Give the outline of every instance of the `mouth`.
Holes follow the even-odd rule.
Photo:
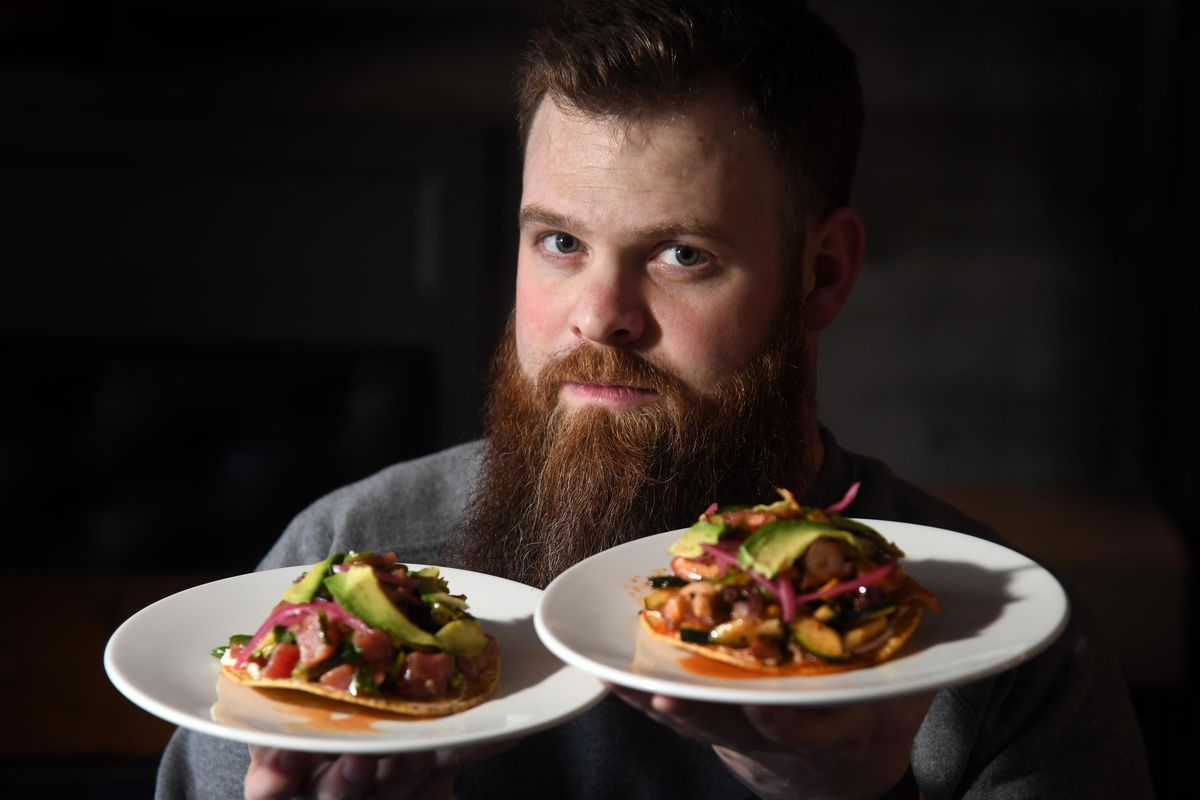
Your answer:
[[[578,406],[591,405],[600,405],[612,408],[631,408],[649,404],[655,402],[659,396],[657,392],[648,388],[626,385],[568,382],[563,384],[560,389],[560,397],[569,404]]]

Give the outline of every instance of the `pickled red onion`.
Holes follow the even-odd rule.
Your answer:
[[[795,617],[797,604],[795,591],[789,575],[780,575],[776,582],[777,585],[776,594],[780,602],[781,615],[785,622],[791,622]]]
[[[864,587],[872,586],[888,575],[896,565],[896,559],[890,560],[876,569],[823,590],[797,595],[789,577],[785,575],[780,576],[773,582],[756,571],[741,564],[733,553],[711,544],[701,544],[702,549],[716,561],[726,566],[733,566],[745,572],[771,594],[779,600],[783,618],[786,622],[794,619],[798,606],[803,603],[835,596]]]
[[[705,543],[701,543],[700,546],[714,560],[727,567],[734,567],[740,569],[743,568],[737,558],[736,554],[728,550],[717,545]]]
[[[414,587],[419,584],[419,580],[415,578],[405,575],[400,575],[390,571],[382,570],[376,567],[375,572],[378,579],[384,582],[403,587]]]
[[[861,485],[861,482],[854,482],[849,488],[841,500],[823,510],[828,514],[839,514],[848,507],[855,498]]]
[[[249,661],[250,657],[270,631],[277,625],[284,625],[296,618],[312,612],[324,611],[330,619],[344,624],[361,633],[368,633],[373,629],[360,619],[332,601],[318,600],[302,604],[292,604],[282,603],[271,613],[242,650],[235,666],[240,669]]]
[[[876,569],[852,579],[835,585],[825,590],[820,590],[794,597],[797,604],[834,596],[863,587],[868,587],[878,582],[891,572],[896,565],[896,560],[892,559]]]

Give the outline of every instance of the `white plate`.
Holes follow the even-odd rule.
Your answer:
[[[546,646],[563,660],[614,684],[682,698],[746,704],[826,705],[891,696],[963,683],[1001,671],[1033,656],[1051,643],[1066,626],[1070,608],[1064,591],[1051,574],[1019,553],[988,541],[940,529],[890,521],[863,520],[905,550],[904,569],[938,597],[942,611],[925,615],[916,633],[892,660],[876,666],[832,675],[734,679],[685,671],[688,654],[643,634],[637,616],[648,576],[664,573],[669,562],[668,547],[681,535],[678,530],[631,542],[593,556],[563,573],[547,587],[535,616],[536,629]]]
[[[236,633],[252,634],[304,567],[287,567],[220,580],[180,592],[143,609],[121,625],[109,640],[103,661],[111,681],[127,698],[145,710],[179,726],[226,739],[266,746],[325,753],[382,753],[421,750],[504,739],[551,727],[593,706],[606,692],[593,676],[563,664],[542,646],[533,628],[532,615],[542,593],[529,586],[474,572],[442,568],[453,592],[467,595],[472,612],[498,641],[502,656],[501,679],[496,696],[479,706],[449,717],[403,720],[296,692],[261,692],[221,679],[221,704],[217,707],[219,663],[209,652]]]

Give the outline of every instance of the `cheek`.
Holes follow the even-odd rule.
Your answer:
[[[523,372],[533,378],[552,350],[553,310],[544,293],[539,291],[519,270],[516,285],[514,313],[514,334],[517,356]]]
[[[765,347],[774,320],[779,311],[776,303],[765,307],[756,294],[729,298],[725,303],[708,305],[703,311],[693,309],[673,314],[671,319],[663,321],[665,358],[671,363],[673,371],[693,388],[703,390],[745,366]]]
[[[670,370],[695,390],[704,390],[748,361],[749,353],[744,357],[738,344],[736,326],[731,326],[727,318],[716,319],[685,313],[673,319],[662,319],[664,335],[661,357],[670,365]]]

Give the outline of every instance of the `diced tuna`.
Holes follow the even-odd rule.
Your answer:
[[[290,676],[300,657],[300,649],[296,644],[288,642],[276,645],[273,650],[263,671],[263,678],[286,678]]]
[[[404,696],[416,699],[431,699],[445,694],[449,680],[454,670],[454,659],[444,652],[432,653],[423,653],[414,651],[406,655],[402,672],[397,683],[397,691]]]
[[[490,635],[486,635],[489,644],[479,653],[469,658],[456,658],[456,667],[469,678],[474,678],[494,670],[499,658],[499,649],[495,638]]]
[[[348,691],[350,685],[355,674],[355,668],[349,664],[341,664],[327,671],[321,675],[318,682],[325,686],[342,691]]]
[[[378,629],[373,629],[368,633],[355,632],[352,637],[352,641],[360,653],[364,663],[371,668],[373,676],[377,685],[382,684],[386,678],[395,660],[395,651],[387,633]]]
[[[317,664],[335,655],[340,644],[341,635],[337,625],[331,623],[319,613],[314,612],[305,616],[294,630],[296,641],[300,649],[300,664],[305,667]]]

